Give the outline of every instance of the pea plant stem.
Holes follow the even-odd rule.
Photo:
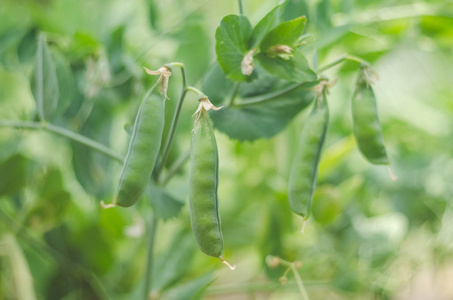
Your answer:
[[[303,300],[309,300],[309,298],[305,288],[302,280],[299,274],[297,269],[293,263],[291,266],[291,270],[292,269],[297,284]]]
[[[14,120],[0,120],[0,127],[20,128],[25,129],[38,129],[47,131],[67,138],[71,140],[79,143],[99,152],[121,163],[123,162],[123,157],[122,157],[106,146],[87,137],[79,134],[72,131],[49,123],[43,122],[16,121]]]
[[[234,106],[241,107],[258,104],[261,104],[268,101],[278,97],[295,90],[295,89],[304,87],[307,88],[307,89],[316,85],[320,82],[319,81],[315,81],[313,82],[296,83],[288,86],[277,91],[258,96],[254,97],[245,98],[240,102],[234,104]]]
[[[143,297],[143,300],[147,300],[150,299],[150,294],[152,286],[152,275],[154,252],[154,244],[158,223],[158,218],[153,214],[151,217],[151,219],[148,231],[148,247],[146,267],[145,280],[145,285]]]
[[[174,137],[177,125],[182,107],[185,97],[188,91],[187,86],[186,73],[184,65],[181,63],[171,63],[167,65],[173,66],[177,66],[181,69],[182,77],[182,88],[175,111],[171,125],[170,130],[163,149],[161,159],[156,168],[154,175],[155,180],[158,181],[162,171],[165,165],[168,158],[169,153]]]
[[[242,0],[238,0],[239,11],[240,15],[241,15],[245,14],[243,13],[243,9]]]
[[[370,64],[366,61],[358,57],[350,55],[344,55],[336,60],[318,69],[320,73],[325,71],[337,65],[346,61],[351,61],[359,63],[364,65],[368,65]]]

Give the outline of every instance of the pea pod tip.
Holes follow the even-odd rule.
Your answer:
[[[222,263],[226,265],[230,270],[235,270],[236,268],[235,264],[234,266],[232,266],[225,260],[220,256],[218,258],[220,259]]]
[[[116,201],[113,202],[115,203],[108,204],[104,204],[106,203],[102,200],[101,199],[100,205],[103,209],[107,209],[112,208],[117,206]]]
[[[393,172],[390,166],[387,166],[388,172],[390,177],[392,181],[397,181],[398,179],[398,178]]]

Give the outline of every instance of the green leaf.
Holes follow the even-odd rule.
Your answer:
[[[285,128],[288,122],[300,111],[306,107],[313,99],[312,92],[305,90],[309,87],[315,84],[316,82],[301,85],[279,96],[275,96],[280,90],[288,88],[288,84],[257,69],[258,79],[251,83],[242,83],[239,92],[240,99],[236,99],[234,106],[226,106],[218,111],[212,111],[210,114],[215,127],[226,134],[230,137],[241,141],[248,140],[254,140],[260,138],[270,138]],[[208,74],[203,85],[203,90],[214,105],[221,105],[225,104],[225,100],[229,95],[229,88],[234,84],[221,73],[220,67],[214,67]],[[257,95],[253,97],[243,97],[246,95]],[[264,98],[262,97],[268,97],[263,101],[256,101]],[[296,83],[290,86],[296,86]]]
[[[191,300],[200,299],[205,289],[215,280],[212,273],[207,273],[209,274],[204,275],[184,284],[179,285],[169,290],[161,295],[161,299],[172,300]]]
[[[284,22],[291,20],[292,20],[303,15],[307,16],[309,22],[310,21],[309,8],[306,0],[286,0],[283,4],[282,12],[280,18],[281,21]]]
[[[179,213],[184,203],[176,199],[170,195],[160,187],[155,185],[151,180],[147,187],[146,191],[146,195],[149,200],[151,205],[153,208],[156,215],[160,218],[165,220],[171,218],[176,217]]]
[[[17,194],[26,184],[27,170],[29,159],[19,154],[18,154],[11,157],[5,161],[0,164],[0,196],[4,195],[8,195],[12,196]]]
[[[179,280],[184,277],[189,270],[190,270],[196,249],[191,232],[190,231],[182,230],[174,236],[172,242],[162,254],[157,257],[153,270],[153,283],[152,290],[158,293],[175,284]]]
[[[317,79],[317,75],[311,70],[305,57],[300,50],[296,49],[293,52],[293,57],[287,60],[280,57],[270,57],[262,53],[257,56],[257,58],[263,68],[271,74],[275,75],[281,79],[290,81],[295,82],[305,82],[314,81]]]
[[[57,108],[59,95],[59,89],[55,66],[43,35],[41,34],[38,40],[38,45],[37,56],[31,80],[31,84],[32,92],[36,102],[38,115],[41,120],[51,119]]]
[[[68,108],[74,96],[74,80],[71,68],[69,64],[62,55],[61,53],[55,50],[50,51],[52,59],[54,63],[58,83],[58,87],[59,93],[58,102],[55,115],[58,116],[63,114]]]
[[[229,15],[223,18],[219,27],[217,28],[215,36],[216,40],[216,49],[217,59],[225,74],[230,78],[236,81],[243,81],[250,80],[250,76],[243,75],[241,71],[241,62],[249,50],[248,43],[251,35],[252,29],[251,25],[247,18],[243,16]]]
[[[282,5],[278,5],[273,9],[262,19],[260,21],[254,28],[251,35],[249,42],[249,48],[252,48],[260,43],[267,33],[277,26],[278,25],[279,17]]]
[[[282,23],[272,30],[265,36],[260,44],[260,50],[263,52],[267,52],[270,47],[278,45],[286,45],[293,48],[295,44],[302,34],[305,28],[306,21],[306,17],[302,16],[293,20]]]
[[[27,63],[32,62],[35,57],[37,49],[37,44],[36,42],[38,33],[36,28],[32,28],[24,35],[18,45],[17,51],[18,57],[20,62],[24,64]]]

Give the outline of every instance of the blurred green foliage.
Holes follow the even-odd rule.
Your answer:
[[[291,213],[287,200],[288,175],[306,112],[296,114],[286,106],[281,112],[294,118],[291,122],[256,118],[266,126],[256,128],[257,134],[274,138],[243,142],[229,139],[223,132],[241,132],[241,127],[213,115],[214,122],[221,132],[217,132],[220,164],[220,207],[227,259],[238,267],[234,272],[197,250],[192,236],[187,204],[174,216],[188,196],[187,164],[172,178],[166,191],[156,190],[175,208],[155,207],[167,219],[160,221],[156,237],[156,255],[153,273],[152,297],[164,299],[225,299],[229,296],[239,299],[300,299],[293,275],[284,287],[278,280],[285,267],[271,268],[264,262],[269,254],[291,261],[302,261],[300,273],[311,299],[447,299],[452,297],[453,237],[453,100],[453,4],[444,0],[392,1],[327,0],[313,1],[289,0],[280,17],[283,22],[302,15],[307,15],[307,30],[312,36],[305,53],[315,69],[349,53],[370,61],[381,77],[375,87],[384,138],[397,182],[391,181],[385,168],[371,165],[360,155],[351,134],[350,100],[358,66],[350,61],[328,70],[325,75],[339,79],[330,94],[331,122],[321,163],[312,216],[301,233],[302,220]],[[51,122],[98,141],[124,156],[129,138],[125,128],[131,125],[144,92],[157,79],[144,75],[143,65],[154,70],[171,61],[185,62],[189,84],[199,87],[215,102],[224,99],[232,87],[218,86],[211,66],[215,59],[215,31],[223,16],[238,13],[237,1],[147,1],[2,0],[0,7],[0,120],[34,121],[36,116],[32,79],[39,35],[44,33],[57,76],[58,93],[52,92],[59,102]],[[121,167],[118,162],[85,146],[48,132],[34,129],[12,129],[2,126],[0,130],[0,299],[140,299],[144,283],[148,223],[153,212],[145,199],[132,209],[100,210],[99,201],[111,202]],[[172,165],[188,148],[193,122],[191,116],[198,104],[194,95],[185,101],[168,166]],[[244,12],[254,25],[277,5],[277,1],[244,0]],[[181,76],[175,71],[170,81],[164,137],[168,131],[180,88]],[[258,84],[243,85],[239,93],[244,97],[269,87],[264,79]],[[251,126],[249,117],[241,120],[243,111],[231,109],[229,116]],[[270,115],[280,107],[269,104],[263,110]],[[283,99],[299,109],[309,104]]]

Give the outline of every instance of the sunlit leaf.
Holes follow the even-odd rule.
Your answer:
[[[250,79],[250,77],[242,74],[241,65],[242,60],[249,50],[248,43],[252,30],[251,24],[245,16],[229,15],[223,18],[219,27],[217,28],[215,37],[216,39],[216,48],[217,60],[224,72],[230,78],[236,81],[245,81]]]
[[[263,68],[271,74],[275,75],[281,79],[290,81],[295,82],[305,82],[314,81],[317,79],[317,75],[311,70],[305,57],[300,50],[296,49],[293,52],[293,56],[289,59],[284,59],[280,57],[270,57],[262,53],[257,56],[258,60]]]
[[[270,47],[278,45],[286,45],[290,47],[293,47],[304,31],[306,22],[306,17],[300,17],[293,20],[285,22],[279,25],[268,33],[265,36],[260,44],[260,51],[264,52],[268,51]]]
[[[282,5],[279,5],[273,9],[262,19],[259,22],[253,29],[249,42],[250,49],[251,48],[259,44],[268,32],[270,31],[278,25],[279,18],[279,14],[280,14],[282,9]]]

